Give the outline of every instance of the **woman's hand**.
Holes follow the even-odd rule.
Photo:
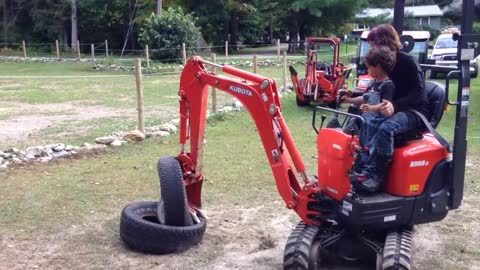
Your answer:
[[[372,112],[372,106],[371,106],[367,104],[361,104],[360,106],[360,110],[363,112]]]
[[[380,108],[380,112],[384,115],[388,117],[394,114],[394,108],[393,104],[390,101],[386,100],[382,100],[382,102]]]

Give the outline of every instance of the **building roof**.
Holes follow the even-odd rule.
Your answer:
[[[438,16],[443,16],[443,12],[442,11],[439,7],[438,5],[426,5],[424,6],[411,6],[405,7],[405,13],[412,13],[414,17],[419,17]]]
[[[427,5],[423,6],[409,6],[404,9],[405,13],[411,13],[415,17],[422,17],[439,16],[443,16],[443,12],[441,10],[438,5]],[[384,15],[388,17],[393,17],[393,8],[367,8],[361,13],[356,15],[357,18],[374,17],[381,16],[379,15]]]

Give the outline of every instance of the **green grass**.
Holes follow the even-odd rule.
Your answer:
[[[69,160],[51,164],[0,172],[0,208],[3,212],[0,216],[0,235],[25,246],[49,244],[62,246],[61,260],[47,259],[50,267],[64,268],[68,265],[86,265],[90,268],[92,263],[99,268],[109,267],[109,254],[114,253],[126,257],[132,267],[159,259],[126,251],[118,240],[118,219],[122,208],[131,202],[158,199],[158,180],[155,164],[159,157],[178,154],[178,134],[159,140],[150,140],[126,146],[109,153],[76,160]],[[216,243],[214,247],[208,248],[217,235],[224,233],[218,226],[232,226],[223,221],[227,215],[230,220],[243,220],[242,213],[238,208],[255,212],[253,229],[263,228],[284,214],[293,215],[284,206],[276,189],[273,177],[255,126],[248,113],[243,112],[214,118],[207,125],[203,169],[205,177],[202,196],[204,205],[211,218],[204,243],[194,253],[211,259],[198,262],[198,266],[207,269],[212,267],[216,257],[221,256],[223,244]],[[310,126],[312,107],[297,108],[293,94],[282,99],[285,118],[310,174],[316,174],[316,142],[316,135]],[[453,247],[448,253],[453,256],[462,256],[462,266],[475,265],[479,259],[474,247],[469,241],[459,247]],[[477,226],[471,212],[463,212],[450,214],[465,219],[464,223],[468,228]],[[460,240],[474,233],[473,229],[466,232],[441,232],[448,239]],[[467,195],[471,203],[473,184],[478,168],[467,175]],[[193,256],[189,253],[172,256],[177,261],[187,261]],[[242,227],[237,237],[241,238],[247,228]],[[78,234],[72,234],[73,227],[83,230]],[[224,209],[232,214],[218,213],[218,209]],[[284,241],[287,235],[274,236]],[[446,222],[460,222],[454,218]],[[38,256],[34,260],[40,260]]]

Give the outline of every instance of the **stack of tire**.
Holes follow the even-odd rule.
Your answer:
[[[134,250],[146,253],[155,254],[164,254],[182,252],[197,244],[202,240],[206,227],[206,220],[202,217],[193,219],[189,209],[182,172],[178,160],[173,157],[164,157],[159,160],[157,168],[160,180],[161,199],[157,202],[139,202],[128,205],[122,211],[120,223],[120,236],[127,246]]]

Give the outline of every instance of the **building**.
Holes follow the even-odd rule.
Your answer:
[[[405,15],[411,15],[415,20],[417,25],[428,26],[432,28],[439,29],[441,28],[441,19],[443,16],[443,12],[438,5],[425,5],[423,6],[409,6],[404,8]],[[393,8],[368,8],[354,17],[358,19],[365,18],[374,18],[379,16],[383,16],[387,18],[393,18]],[[356,38],[365,30],[369,30],[370,26],[368,25],[354,24],[354,29],[352,32],[353,37]]]

